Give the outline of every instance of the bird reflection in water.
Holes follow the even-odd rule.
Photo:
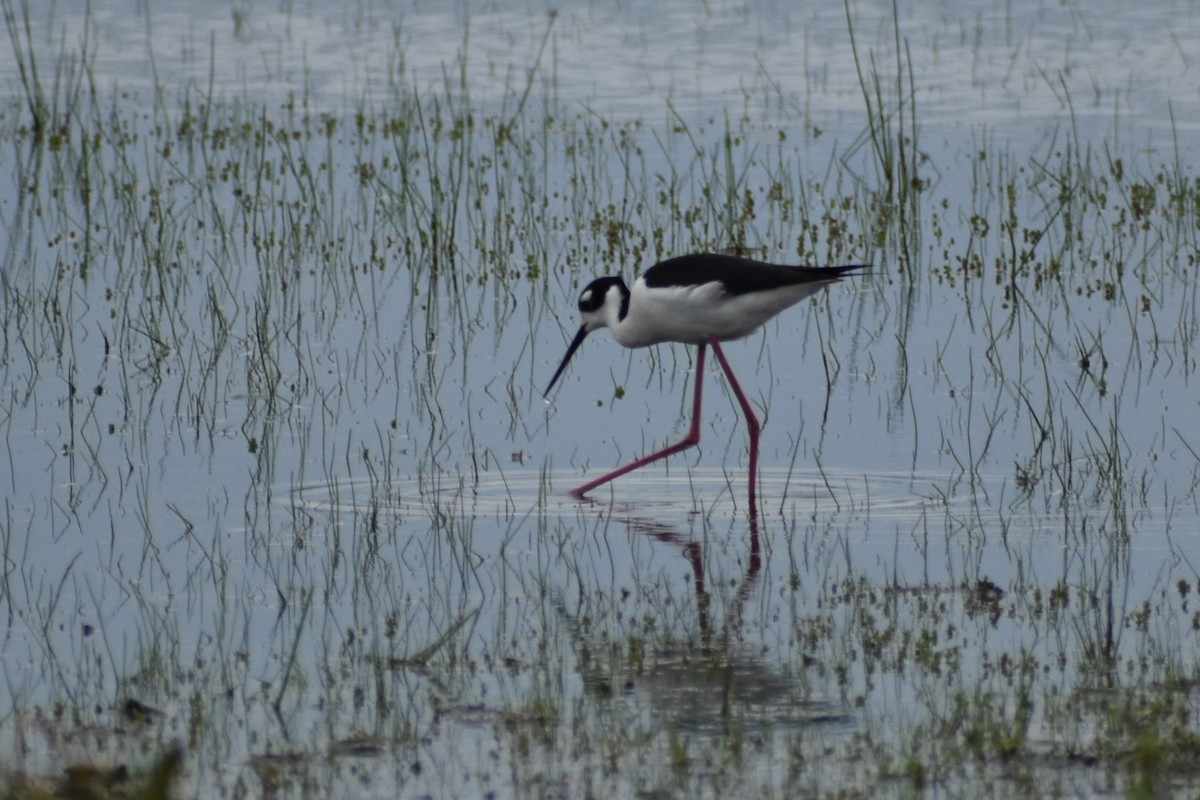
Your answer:
[[[757,518],[750,515],[747,536],[749,549],[737,590],[727,603],[722,624],[714,626],[711,616],[713,605],[706,577],[704,545],[669,524],[633,516],[614,516],[632,534],[672,548],[688,563],[696,602],[696,636],[683,631],[661,630],[653,643],[645,637],[631,636],[623,648],[578,642],[585,684],[592,693],[620,700],[646,701],[642,707],[677,730],[713,734],[797,727],[847,720],[848,716],[840,703],[814,697],[803,684],[803,665],[778,664],[763,647],[744,644],[745,609],[759,581],[764,561]],[[596,656],[607,651],[611,654],[607,664]]]

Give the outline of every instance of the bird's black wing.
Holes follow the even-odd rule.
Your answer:
[[[646,271],[642,277],[649,288],[696,286],[714,282],[721,283],[727,293],[735,295],[766,291],[789,285],[814,282],[834,281],[844,274],[867,267],[861,264],[827,267],[793,266],[773,264],[731,255],[700,253],[676,257],[659,262]]]

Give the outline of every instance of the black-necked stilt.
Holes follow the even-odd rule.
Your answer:
[[[607,326],[620,344],[631,349],[669,341],[698,345],[692,421],[688,434],[677,443],[639,459],[576,488],[571,494],[582,496],[617,477],[698,444],[700,437],[699,423],[706,348],[711,346],[745,415],[750,436],[749,497],[751,512],[755,512],[755,492],[760,424],[718,343],[745,337],[780,312],[839,280],[843,275],[868,266],[860,264],[819,268],[770,264],[746,258],[719,254],[691,254],[658,262],[637,279],[631,291],[620,277],[599,277],[583,289],[578,302],[582,323],[544,394],[546,398],[588,333]]]

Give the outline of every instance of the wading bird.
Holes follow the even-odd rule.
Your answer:
[[[632,349],[665,342],[677,342],[698,345],[691,428],[682,440],[575,488],[571,494],[580,497],[613,479],[698,444],[706,348],[711,346],[746,417],[750,441],[749,470],[749,501],[752,514],[755,510],[755,493],[760,425],[719,344],[745,337],[784,310],[838,281],[842,276],[868,267],[862,264],[826,267],[776,265],[746,258],[719,254],[690,254],[666,260],[651,266],[629,289],[620,277],[599,277],[584,288],[577,303],[583,322],[542,397],[546,398],[588,333],[607,326],[619,344]]]

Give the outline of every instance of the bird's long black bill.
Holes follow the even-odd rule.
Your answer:
[[[555,373],[543,395],[544,400],[548,397],[549,393],[564,371],[568,363],[574,354],[588,334],[588,330],[585,326],[581,326]]]

